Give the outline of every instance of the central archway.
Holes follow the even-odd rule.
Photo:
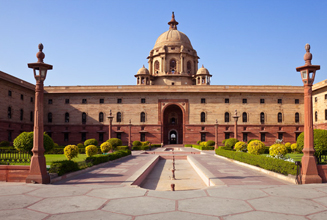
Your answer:
[[[183,112],[181,108],[177,105],[173,104],[166,107],[163,114],[163,126],[164,144],[183,144]]]

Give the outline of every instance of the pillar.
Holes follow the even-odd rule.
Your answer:
[[[215,129],[215,149],[219,148],[218,147],[218,121],[216,118]]]
[[[234,126],[234,138],[237,139],[237,135],[238,137],[237,132],[237,124],[239,116],[237,114],[237,110],[235,110],[235,113],[233,117],[234,119],[234,123],[235,121]]]

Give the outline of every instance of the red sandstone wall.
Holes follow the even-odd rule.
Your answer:
[[[13,182],[25,182],[26,180],[27,175],[28,177],[30,167],[28,166],[9,165],[0,165],[0,181]]]
[[[327,165],[317,165],[318,171],[319,176],[322,178],[322,182],[325,183],[327,182]]]

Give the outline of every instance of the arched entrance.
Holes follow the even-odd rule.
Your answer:
[[[183,144],[183,114],[182,109],[177,105],[173,104],[166,107],[163,114],[163,126],[164,144]]]

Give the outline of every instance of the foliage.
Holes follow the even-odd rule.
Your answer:
[[[149,146],[150,142],[148,141],[144,141],[146,142],[141,142],[143,147],[148,146]]]
[[[96,154],[97,154],[98,150],[96,146],[94,145],[90,145],[85,148],[85,152],[88,157],[90,157]]]
[[[60,176],[65,174],[71,172],[79,170],[78,163],[75,162],[70,160],[64,160],[62,161],[56,161],[51,164],[49,171],[49,173],[56,173]]]
[[[112,151],[112,147],[111,143],[107,142],[103,142],[100,146],[100,148],[103,154],[104,153],[108,153],[111,149]]]
[[[19,151],[23,151],[33,155],[33,152],[31,151],[33,147],[33,138],[34,132],[23,132],[15,138],[13,144],[15,148]],[[43,138],[43,146],[46,152],[50,151],[54,147],[54,143],[51,137],[49,137],[44,131]]]
[[[129,150],[129,147],[127,146],[119,146],[118,145],[117,150]]]
[[[284,144],[286,145],[285,146],[286,148],[288,153],[292,152],[291,145],[291,144],[292,143],[288,142]]]
[[[161,144],[151,144],[151,147],[155,147],[156,148],[161,147]]]
[[[196,142],[198,146],[201,142],[201,140],[200,140]]]
[[[111,143],[112,146],[114,150],[119,146],[122,146],[122,142],[121,139],[116,138],[112,138],[106,141],[110,143]]]
[[[314,130],[314,141],[315,155],[318,156],[322,154],[322,152],[327,150],[327,130],[315,129]],[[303,132],[298,136],[297,141],[297,150],[298,152],[302,152],[304,145],[304,132]]]
[[[56,143],[54,143],[54,148],[58,148],[60,146]]]
[[[215,141],[210,140],[208,141],[207,142],[206,146],[214,146],[215,145]]]
[[[282,144],[274,144],[270,146],[269,151],[269,155],[273,156],[274,157],[279,157],[277,158],[283,157],[288,153],[287,150],[286,146]]]
[[[229,140],[227,139],[223,140],[222,143],[225,147],[225,144],[226,140]]]
[[[238,142],[234,145],[236,146],[233,148],[237,151],[239,151],[246,152],[247,148],[247,144],[244,142],[240,142],[242,141]]]
[[[142,143],[141,142],[136,140],[137,141],[134,141],[132,145],[134,146],[132,147],[136,146],[134,147],[138,147],[142,146]]]
[[[0,143],[0,147],[5,147],[10,146],[10,142],[8,141],[1,141]]]
[[[255,140],[249,143],[251,144],[248,144],[247,149],[249,154],[253,154],[258,155],[264,153],[265,149],[265,145],[261,141]]]
[[[288,142],[286,143],[285,144],[286,149],[287,147],[291,147],[291,143],[290,142]]]
[[[292,175],[296,175],[297,170],[297,166],[294,163],[282,160],[266,157],[259,155],[255,155],[242,152],[238,152],[225,150],[219,149],[216,149],[216,154],[222,156],[235,160],[249,164],[268,170],[272,171],[286,175],[290,174]]]
[[[95,139],[89,139],[84,142],[84,146],[86,147],[90,145],[94,145],[97,146],[98,145],[98,141]]]
[[[229,147],[221,146],[217,147],[222,150],[233,150]]]
[[[207,145],[207,142],[199,142],[201,143],[197,145],[203,146],[203,147]]]
[[[231,147],[229,148],[234,149],[235,144],[238,142],[239,142],[239,140],[234,138],[230,138],[226,140],[225,141],[225,147]]]
[[[185,144],[184,147],[192,147],[192,145],[190,144]]]
[[[253,141],[260,141],[257,139],[251,139],[246,143],[248,144]]]
[[[118,151],[104,155],[97,155],[89,157],[86,158],[85,162],[87,163],[91,163],[92,165],[96,165],[102,163],[114,160],[131,154],[131,151],[129,150],[122,150]]]
[[[85,147],[83,143],[78,143],[77,146],[79,148],[85,148]]]
[[[200,150],[214,150],[214,146],[199,145],[192,145],[192,147]]]
[[[143,146],[133,146],[132,149],[133,151],[138,150],[149,150],[149,146],[145,146],[141,145]]]
[[[64,149],[64,153],[67,159],[70,160],[73,158],[78,157],[79,150],[77,146],[75,145],[67,145]]]
[[[297,144],[295,143],[294,142],[291,146],[292,153],[293,151],[294,153],[297,149]]]

